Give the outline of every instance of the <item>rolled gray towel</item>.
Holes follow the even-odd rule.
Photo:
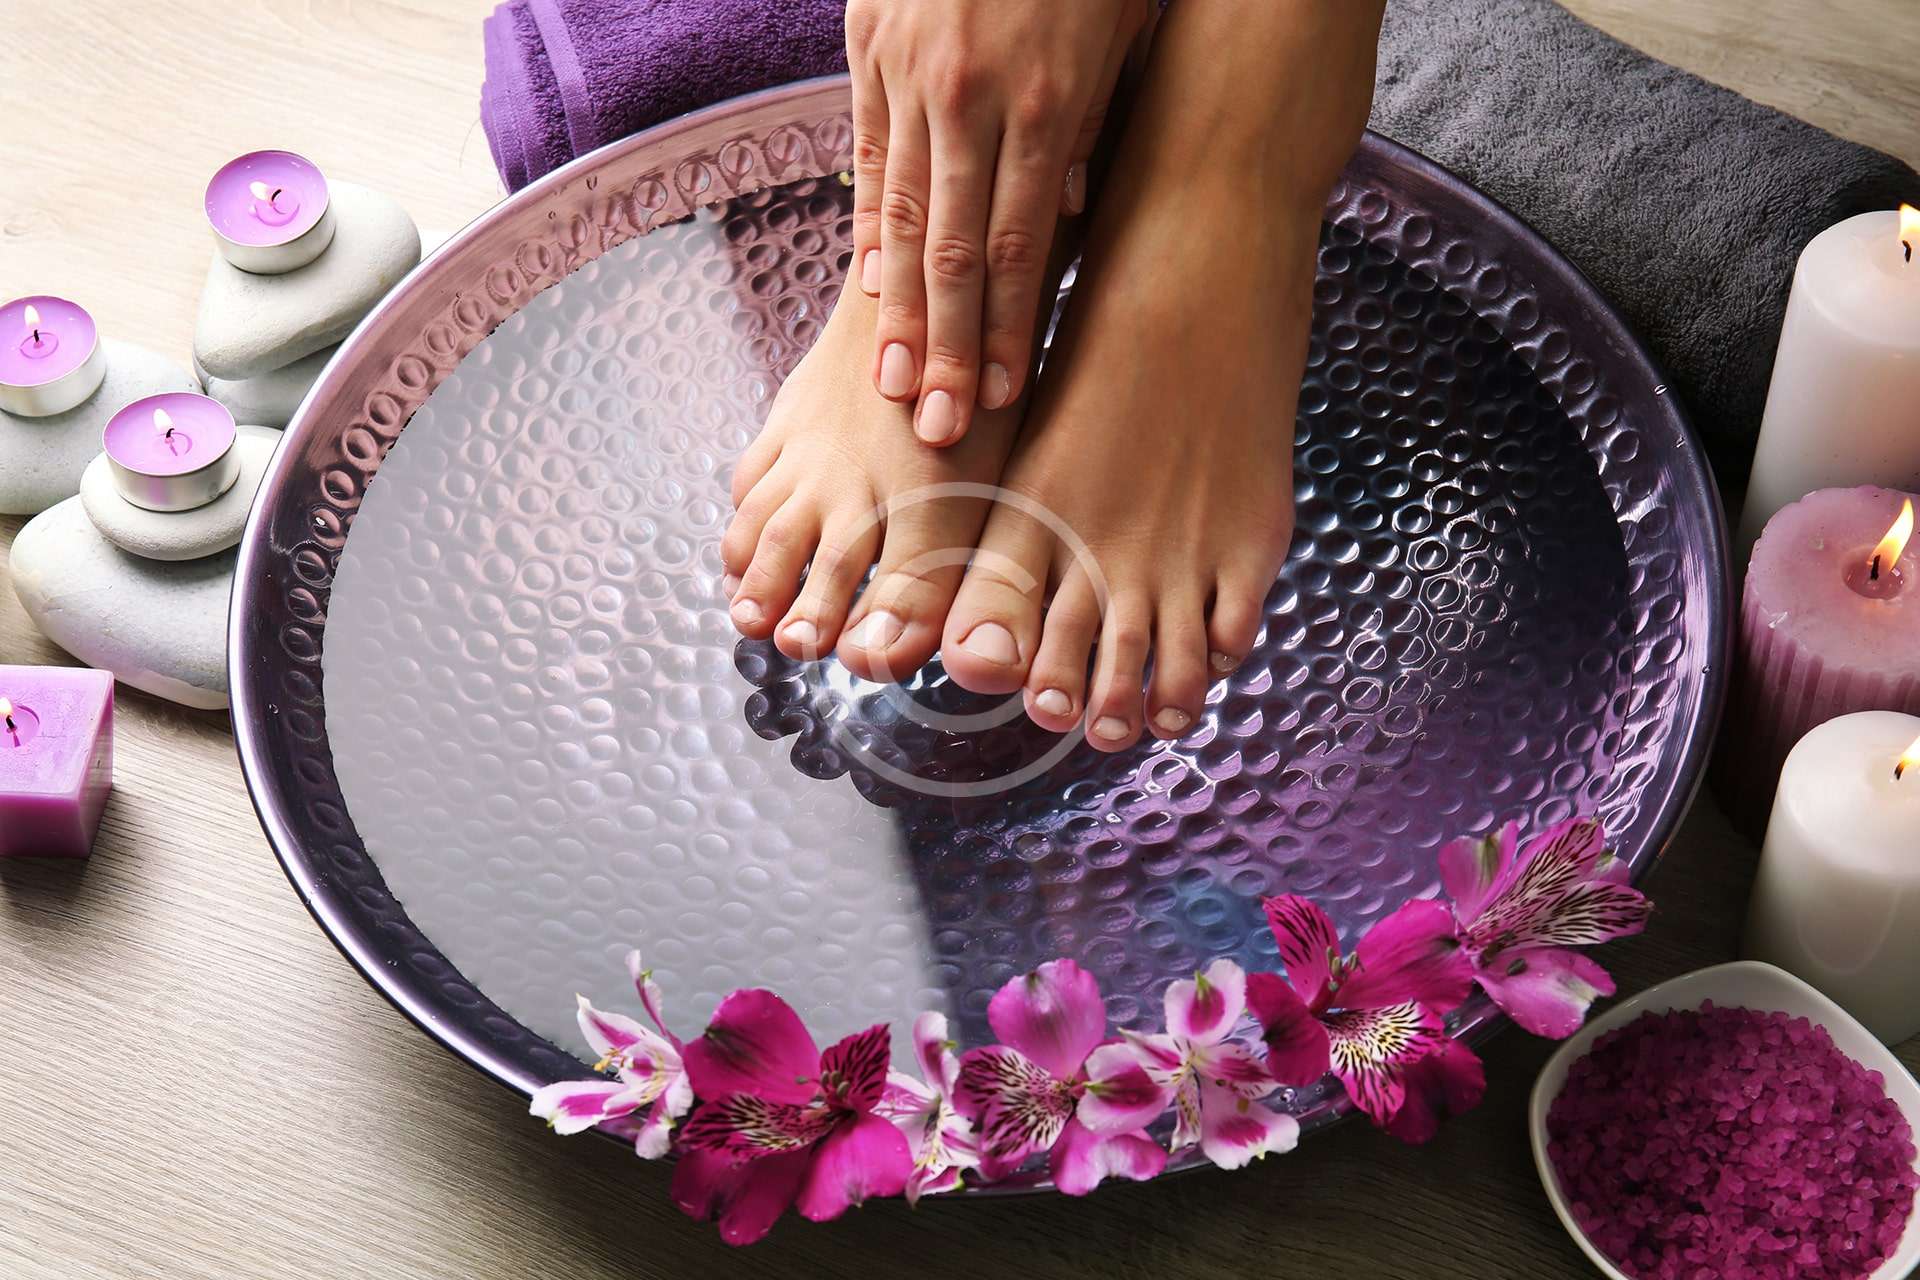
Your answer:
[[[1795,264],[1803,246],[1822,229],[1858,212],[1920,202],[1920,175],[1893,156],[1845,140],[1647,56],[1590,26],[1550,0],[1390,0],[1383,34],[1372,127],[1453,170],[1518,212],[1592,279],[1644,337],[1707,444],[1722,484],[1745,482]]]

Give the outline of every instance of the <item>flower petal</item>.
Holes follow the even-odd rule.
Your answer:
[[[1606,852],[1600,824],[1588,818],[1558,824],[1522,848],[1517,875],[1491,897],[1479,915],[1468,920],[1468,940],[1487,961],[1512,949],[1539,945],[1588,946],[1641,930],[1650,912],[1651,902],[1626,883],[1623,865]]]
[[[1224,1086],[1207,1080],[1200,1085],[1201,1152],[1219,1168],[1236,1169],[1265,1154],[1291,1152],[1299,1137],[1299,1124],[1294,1117],[1276,1112]]]
[[[1404,1103],[1404,1067],[1428,1055],[1444,1038],[1444,1025],[1439,1016],[1425,1006],[1410,1002],[1383,1008],[1339,1011],[1324,1018],[1334,1072],[1355,1104],[1379,1125],[1385,1127]]]
[[[1258,1059],[1246,1045],[1231,1040],[1211,1047],[1196,1057],[1193,1068],[1196,1075],[1251,1098],[1264,1097],[1279,1086],[1262,1061]]]
[[[644,1008],[663,1036],[678,1050],[682,1042],[666,1027],[663,1015],[663,999],[660,987],[643,964],[640,950],[629,950],[625,958],[626,967],[638,993]]]
[[[1118,1042],[1099,1047],[1086,1059],[1087,1082],[1075,1112],[1081,1124],[1098,1133],[1115,1133],[1142,1128],[1163,1114],[1172,1096],[1170,1088],[1141,1065],[1138,1048],[1132,1043]]]
[[[739,1093],[704,1101],[682,1131],[682,1144],[689,1149],[722,1152],[739,1161],[756,1159],[780,1152],[802,1149],[819,1141],[834,1127],[837,1114],[825,1106],[773,1102],[753,1094]]]
[[[1409,1143],[1425,1143],[1437,1133],[1441,1119],[1470,1110],[1480,1102],[1485,1090],[1484,1068],[1479,1058],[1463,1044],[1450,1039],[1442,1041],[1430,1054],[1404,1069],[1405,1094],[1401,1107],[1385,1127],[1392,1136]]]
[[[578,1026],[593,1052],[603,1059],[624,1059],[628,1051],[638,1046],[660,1043],[660,1038],[632,1019],[623,1015],[597,1010],[584,995],[576,995]]]
[[[812,1221],[828,1221],[869,1198],[901,1195],[914,1168],[907,1140],[890,1122],[870,1114],[843,1117],[819,1144],[795,1200],[796,1211]]]
[[[1613,994],[1615,986],[1604,969],[1585,955],[1553,948],[1535,947],[1504,953],[1476,976],[1482,988],[1517,1024],[1532,1034],[1562,1040],[1580,1027],[1594,998]]]
[[[1284,895],[1265,899],[1263,905],[1270,928],[1278,946],[1288,980],[1302,999],[1311,1002],[1319,996],[1329,980],[1332,962],[1339,953],[1338,936],[1331,920],[1317,904],[1299,895]]]
[[[954,1099],[961,1112],[976,1122],[983,1174],[991,1178],[1011,1169],[1032,1152],[1052,1145],[1074,1112],[1075,1100],[1068,1085],[1013,1048],[998,1044],[968,1051],[962,1058]]]
[[[703,1034],[684,1045],[683,1058],[697,1095],[711,1100],[735,1093],[754,1094],[775,1102],[800,1103],[812,1098],[819,1069],[819,1053],[797,1014],[777,996],[765,990],[743,988],[724,998]]]
[[[631,1114],[645,1103],[638,1089],[623,1081],[591,1079],[564,1081],[544,1086],[533,1094],[529,1108],[531,1115],[547,1120],[557,1134],[567,1135],[579,1133],[597,1124]]]
[[[1108,1175],[1143,1182],[1157,1175],[1164,1169],[1167,1157],[1164,1150],[1138,1131],[1115,1134],[1097,1134],[1076,1121],[1069,1121],[1050,1153],[1050,1170],[1057,1189],[1071,1196],[1087,1195]]]
[[[1517,825],[1509,821],[1496,832],[1484,837],[1456,839],[1443,847],[1439,855],[1438,864],[1443,888],[1460,920],[1470,920],[1479,915],[1495,891],[1510,876],[1517,844]]]
[[[874,1112],[897,1123],[913,1124],[939,1106],[940,1097],[922,1081],[898,1071],[890,1071],[881,1095],[872,1108]]]
[[[823,1053],[820,1059],[820,1081],[830,1103],[845,1109],[869,1111],[879,1099],[886,1083],[890,1058],[890,1032],[886,1023],[880,1023],[842,1039]]]
[[[1232,1031],[1245,1009],[1245,974],[1235,962],[1221,957],[1194,979],[1174,981],[1167,989],[1164,1006],[1166,1030],[1171,1034],[1204,1044],[1218,1041]]]
[[[990,1000],[988,1022],[998,1039],[1026,1056],[1047,1073],[1065,1080],[1076,1076],[1089,1053],[1104,1039],[1106,1020],[1104,1005],[1095,979],[1071,960],[1059,959],[1042,964],[1036,971],[1010,980]]]
[[[910,1177],[904,1191],[904,1196],[910,1206],[916,1206],[921,1196],[943,1193],[957,1189],[962,1184],[962,1170],[955,1165],[941,1168],[917,1168]]]
[[[1305,1087],[1325,1075],[1331,1064],[1330,1036],[1289,984],[1274,974],[1256,973],[1248,976],[1246,990],[1248,1004],[1261,1025],[1267,1049],[1266,1066],[1270,1075],[1281,1084]]]
[[[1446,1012],[1458,1006],[1470,994],[1473,974],[1472,964],[1456,936],[1455,920],[1446,905],[1430,898],[1411,900],[1372,926],[1356,945],[1356,970],[1339,989],[1331,1003],[1344,1008],[1375,1008],[1415,1001]]]
[[[958,1071],[958,1059],[949,1036],[948,1020],[943,1012],[929,1011],[919,1014],[914,1023],[912,1035],[915,1055],[924,1081],[941,1095],[950,1097]]]
[[[696,1221],[718,1216],[721,1237],[728,1245],[747,1245],[762,1239],[793,1200],[813,1158],[809,1151],[791,1152],[741,1164],[718,1153],[690,1150],[682,1152],[675,1164],[670,1193],[677,1207]]]

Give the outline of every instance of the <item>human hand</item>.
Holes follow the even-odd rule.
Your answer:
[[[1014,401],[1028,378],[1041,292],[1057,217],[1080,213],[1086,198],[1086,167],[1128,48],[1149,17],[1148,0],[852,0],[846,18],[855,125],[854,267],[863,290],[881,301],[873,370],[874,385],[887,400],[916,403],[914,430],[927,444],[947,446],[963,438],[976,404],[992,410]]]

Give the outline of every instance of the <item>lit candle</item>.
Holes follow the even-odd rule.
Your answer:
[[[204,206],[222,255],[237,268],[259,274],[280,274],[310,263],[330,245],[336,229],[325,178],[310,161],[291,152],[272,150],[244,154],[221,168],[208,183]]]
[[[1920,489],[1920,210],[1905,205],[1899,210],[1861,214],[1820,233],[1803,251],[1795,272],[1749,484],[1736,552],[1744,557],[1775,512],[1815,489],[1870,484],[1909,490]]]
[[[1816,724],[1850,712],[1874,709],[1920,712],[1920,543],[1912,542],[1913,508],[1909,495],[1874,487],[1817,491],[1778,512],[1755,547],[1745,586],[1725,741],[1716,770],[1716,787],[1729,814],[1744,831],[1758,835],[1777,776],[1790,749]]]
[[[90,849],[112,781],[113,679],[108,673],[82,668],[38,668],[0,665],[0,857],[85,857]]]
[[[1896,1043],[1920,1031],[1920,717],[1888,711],[1864,711],[1819,724],[1794,747],[1783,770],[1767,831],[1747,924],[1744,955],[1786,968],[1832,997],[1886,1043]]]
[[[136,400],[119,411],[104,427],[104,448],[115,486],[126,501],[151,511],[176,512],[201,507],[227,492],[239,478],[240,462],[234,447],[238,429],[230,412],[215,399],[191,393],[167,393]]]
[[[45,294],[16,299],[0,306],[0,411],[23,417],[43,417],[71,410],[94,394],[106,374],[105,358],[95,323],[87,310],[72,302]]]

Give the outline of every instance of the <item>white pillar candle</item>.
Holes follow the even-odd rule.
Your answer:
[[[1781,774],[1750,906],[1743,955],[1785,968],[1832,997],[1889,1045],[1920,1032],[1920,717],[1887,711],[1864,711],[1832,719],[1810,730],[1790,752]]]
[[[1904,205],[1901,210],[1863,213],[1827,229],[1809,243],[1798,261],[1780,340],[1736,546],[1736,566],[1741,565],[1768,520],[1784,506],[1817,489],[1872,484],[1911,491],[1920,488],[1920,211]]]

